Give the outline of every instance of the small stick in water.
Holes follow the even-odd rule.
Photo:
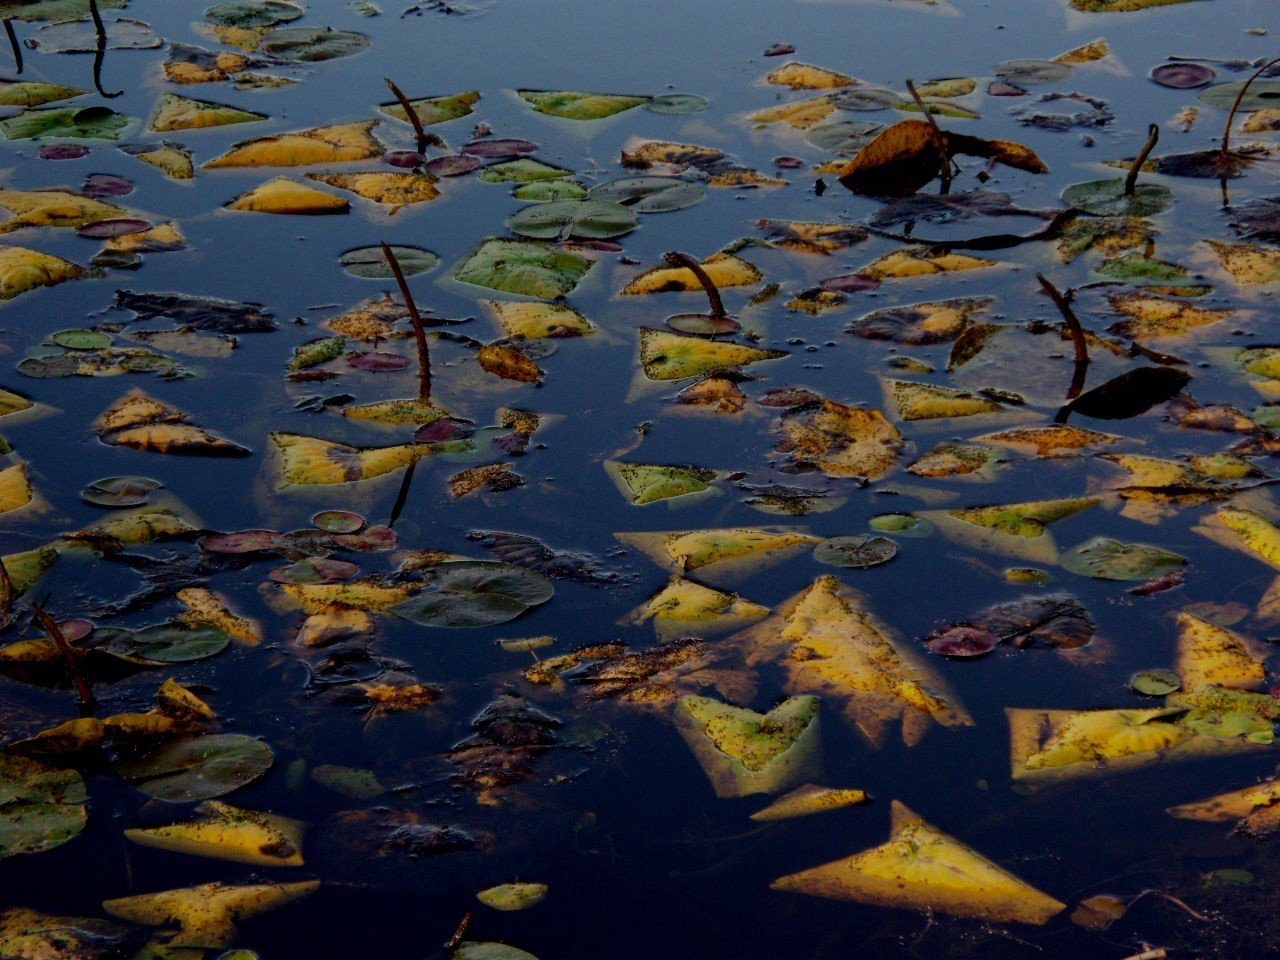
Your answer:
[[[1088,366],[1090,362],[1084,330],[1070,305],[1071,290],[1064,296],[1043,274],[1037,273],[1037,278],[1041,286],[1042,291],[1052,299],[1062,316],[1072,339],[1075,351],[1073,376],[1065,397],[1068,404],[1080,395],[1084,387]],[[1063,407],[1064,412],[1069,407]],[[1065,418],[1058,422],[1065,422]]]
[[[75,654],[56,623],[42,607],[34,602],[30,604],[33,617],[54,643],[66,662],[70,676],[76,690],[79,703],[83,710],[92,710],[96,703],[89,685],[80,673]]]
[[[939,172],[942,179],[940,193],[946,196],[949,192],[952,178],[951,165],[951,158],[948,148],[946,138],[939,127],[933,115],[917,91],[911,78],[907,78],[905,82],[908,91],[923,114],[931,129],[932,137],[935,147],[939,155]]]
[[[396,98],[406,113],[406,117],[413,127],[416,135],[416,147],[419,154],[425,153],[428,143],[428,136],[419,117],[406,96],[396,84],[390,78],[384,78],[385,83]]]
[[[4,18],[4,24],[15,63],[16,74],[21,75],[24,65],[22,51],[13,26],[12,20],[8,18]]]
[[[467,911],[452,935],[445,945],[445,950],[453,950],[460,944],[465,936],[473,916],[471,912]]]
[[[1245,81],[1237,95],[1228,113],[1221,142],[1220,155],[1220,164],[1225,171],[1228,165],[1229,145],[1230,132],[1237,112],[1250,86],[1264,73],[1272,67],[1280,63],[1280,56],[1266,62],[1253,74]]]
[[[676,267],[683,267],[690,270],[702,286],[709,300],[709,311],[712,316],[722,318],[728,316],[718,290],[700,262],[693,256],[677,251],[672,251],[664,254],[664,260],[669,264]]]
[[[123,90],[109,93],[103,89],[101,81],[101,71],[104,59],[108,39],[105,25],[102,19],[96,0],[89,0],[89,9],[94,23],[96,38],[96,45],[93,66],[93,80],[95,88],[99,94],[105,98],[114,98],[123,95]]]
[[[424,325],[397,259],[389,246],[384,242],[380,242],[380,246],[396,280],[409,313],[417,346],[419,369],[419,397],[425,403],[430,403],[431,383],[430,360]]]
[[[1147,140],[1131,165],[1124,182],[1123,195],[1127,197],[1133,195],[1141,168],[1159,141],[1159,129],[1158,124],[1149,124]]]

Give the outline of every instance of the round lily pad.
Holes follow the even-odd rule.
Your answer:
[[[1046,84],[1065,79],[1073,73],[1073,68],[1068,64],[1056,61],[1048,60],[1021,59],[1006,61],[997,65],[994,70],[995,75],[1015,84]]]
[[[997,638],[988,631],[967,625],[957,625],[934,631],[925,639],[925,645],[933,652],[946,656],[964,658],[982,656],[992,651],[998,644]]]
[[[28,357],[18,363],[16,368],[19,373],[32,378],[47,379],[67,377],[77,375],[80,361],[70,353],[58,356],[44,357]]]
[[[1146,581],[1167,575],[1183,567],[1187,562],[1186,557],[1151,546],[1140,544],[1126,544],[1104,537],[1095,537],[1062,554],[1060,561],[1062,567],[1073,573],[1099,579],[1126,581]]]
[[[894,533],[907,537],[928,537],[934,533],[935,527],[930,521],[907,514],[885,514],[873,518],[869,521],[869,525],[872,529],[882,533]]]
[[[578,183],[570,180],[543,180],[521,185],[513,191],[513,197],[522,201],[542,203],[554,201],[581,200],[588,196],[588,191]]]
[[[64,844],[82,831],[87,821],[87,792],[81,775],[76,770],[56,768],[24,757],[0,755],[0,858],[43,852]]]
[[[222,26],[245,28],[268,26],[297,20],[304,13],[303,9],[293,4],[276,0],[240,0],[240,2],[231,2],[218,4],[205,10],[205,18],[211,23]]]
[[[842,120],[816,125],[807,132],[806,139],[812,144],[820,149],[832,152],[853,152],[860,149],[883,129],[883,125],[875,122]]]
[[[307,557],[286,566],[274,569],[268,574],[271,580],[278,583],[297,584],[335,583],[349,580],[359,573],[359,567],[353,563],[329,558],[317,557]]]
[[[1280,79],[1258,79],[1253,82],[1241,100],[1239,110],[1245,112],[1255,111],[1263,108],[1280,106]],[[1242,89],[1245,81],[1235,81],[1211,86],[1201,91],[1199,98],[1202,102],[1221,109],[1229,110]]]
[[[349,364],[357,369],[367,372],[392,372],[404,370],[409,366],[409,360],[403,355],[380,351],[368,351],[348,354],[346,359]]]
[[[57,161],[81,159],[89,154],[89,148],[80,144],[71,144],[62,143],[43,145],[38,152],[41,159]]]
[[[818,284],[822,289],[835,292],[850,293],[874,289],[881,285],[880,280],[858,273],[848,273],[824,279]]]
[[[259,778],[272,766],[272,752],[265,744],[251,737],[238,734],[216,734],[179,740],[141,757],[130,757],[117,762],[115,771],[123,779],[133,783],[144,793],[154,798],[175,803],[197,802],[225,795]]]
[[[81,192],[87,196],[98,198],[125,196],[133,192],[134,186],[132,182],[116,175],[95,173],[88,176],[83,184]]]
[[[76,231],[78,236],[93,239],[107,239],[145,232],[154,226],[149,222],[139,218],[113,218],[98,221],[80,226]]]
[[[1068,187],[1062,192],[1062,199],[1070,205],[1086,213],[1098,216],[1120,216],[1143,217],[1163,212],[1173,205],[1172,193],[1163,186],[1148,184],[1138,184],[1131,195],[1124,195],[1124,181],[1120,178],[1079,183]]]
[[[707,110],[711,102],[706,98],[700,95],[684,93],[667,93],[653,97],[645,104],[645,108],[658,114],[681,115],[698,113]]]
[[[350,511],[330,510],[317,513],[311,518],[311,522],[315,527],[328,533],[341,534],[350,534],[355,533],[365,526],[366,521],[361,515]]]
[[[398,537],[392,528],[378,523],[367,527],[357,533],[336,534],[331,538],[334,545],[344,550],[356,552],[385,552],[394,549],[398,543]]]
[[[425,168],[429,174],[439,177],[453,177],[472,172],[483,165],[482,161],[475,156],[460,155],[445,155],[434,158],[426,163]]]
[[[1216,75],[1213,69],[1203,64],[1185,62],[1164,63],[1152,69],[1149,75],[1154,82],[1163,86],[1175,89],[1189,89],[1204,86],[1212,81]]]
[[[103,349],[111,345],[112,339],[109,335],[100,332],[87,329],[69,329],[54,333],[50,338],[53,343],[70,350],[85,351],[90,351]]]
[[[208,552],[230,554],[238,554],[260,552],[273,552],[285,546],[287,542],[285,536],[278,531],[264,530],[246,530],[236,532],[215,534],[204,537],[200,542],[201,547]]]
[[[159,624],[134,631],[121,630],[101,647],[106,652],[131,662],[154,663],[170,663],[189,662],[208,658],[221,652],[230,644],[230,636],[212,627],[192,628],[174,624]]]
[[[335,30],[327,27],[287,27],[271,31],[260,42],[262,52],[283,60],[301,62],[317,62],[350,56],[362,52],[370,45],[369,37],[356,32]]]
[[[713,336],[736,333],[742,326],[733,317],[694,313],[686,313],[669,316],[665,322],[668,327],[682,333],[705,336]]]
[[[818,545],[813,552],[814,558],[822,563],[839,567],[858,569],[868,568],[886,563],[894,558],[898,551],[897,543],[885,537],[862,535],[831,537]]]
[[[416,624],[435,627],[480,627],[504,623],[549,600],[555,591],[551,581],[532,570],[496,561],[459,561],[440,565],[432,570],[433,580],[432,587],[393,607],[392,612]]]
[[[586,239],[605,239],[623,235],[634,229],[637,223],[636,215],[632,210],[617,203],[598,200],[567,200],[543,203],[524,208],[507,221],[507,226],[515,233],[535,239],[549,239],[575,237]]]
[[[532,153],[538,149],[538,145],[531,141],[515,138],[486,138],[469,141],[462,149],[462,154],[488,159],[506,159]]]
[[[590,191],[591,199],[624,204],[639,213],[656,213],[673,211],[689,207],[701,201],[706,196],[706,189],[701,184],[668,177],[641,176],[623,178],[600,184]]]
[[[350,250],[343,254],[339,261],[348,274],[365,279],[389,279],[395,277],[379,245]],[[390,246],[392,251],[405,277],[427,272],[437,266],[438,258],[436,254],[420,248],[407,246]]]
[[[112,508],[143,506],[147,503],[151,493],[163,486],[160,482],[145,477],[113,477],[96,480],[81,491],[81,499],[96,506]]]
[[[898,102],[900,98],[893,92],[885,89],[866,87],[868,88],[856,88],[842,91],[831,98],[832,102],[840,109],[863,112],[871,112],[886,109]]]
[[[1165,669],[1151,669],[1134,674],[1130,679],[1130,686],[1135,692],[1147,696],[1163,696],[1180,690],[1182,685],[1181,680],[1177,674],[1171,670]]]

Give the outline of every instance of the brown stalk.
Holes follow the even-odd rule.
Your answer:
[[[122,95],[123,91],[108,93],[103,89],[101,81],[101,71],[104,59],[108,37],[96,0],[89,0],[89,9],[94,23],[96,38],[96,44],[93,67],[93,79],[95,87],[99,94],[105,98],[114,98]]]
[[[6,625],[12,621],[13,615],[14,590],[11,578],[4,563],[0,560],[0,624]]]
[[[946,138],[939,127],[933,115],[917,91],[911,78],[907,78],[905,82],[908,91],[924,116],[931,129],[931,134],[934,145],[939,155],[939,172],[941,179],[941,185],[940,194],[945,195],[949,194],[952,177],[951,170],[951,158]]]
[[[1225,165],[1229,150],[1229,140],[1234,118],[1250,86],[1266,71],[1280,62],[1280,56],[1270,60],[1264,64],[1246,80],[1237,95],[1228,114],[1224,128],[1220,151],[1221,162]]]
[[[1077,398],[1083,390],[1086,381],[1089,359],[1086,336],[1082,327],[1070,305],[1071,290],[1065,296],[1042,274],[1036,273],[1043,292],[1051,298],[1062,316],[1072,339],[1075,353],[1072,379],[1065,396],[1066,404],[1059,412],[1059,419],[1054,422],[1064,422],[1069,413],[1071,401]]]
[[[1159,129],[1158,124],[1149,124],[1147,140],[1131,165],[1125,179],[1123,195],[1127,197],[1132,196],[1136,187],[1138,177],[1144,164],[1159,140]]]
[[[407,119],[413,127],[416,135],[417,153],[425,153],[428,142],[428,136],[419,117],[406,96],[396,84],[390,78],[384,78],[385,83],[405,111]]]
[[[383,240],[380,244],[384,256],[394,275],[409,313],[417,346],[419,370],[419,397],[425,403],[430,403],[431,389],[431,377],[429,352],[424,325],[397,259],[389,246]]]
[[[677,251],[672,251],[664,254],[664,260],[672,266],[683,267],[690,270],[702,286],[709,300],[709,311],[712,316],[722,318],[727,316],[719,291],[699,261],[693,256]]]
[[[20,45],[13,26],[12,20],[7,17],[4,21],[4,25],[14,59],[16,74],[21,75],[23,68],[23,57]]]
[[[83,709],[92,710],[96,702],[89,685],[80,673],[75,653],[63,635],[58,625],[40,605],[33,602],[30,605],[33,617],[54,643],[66,662],[70,676],[76,690],[79,703]]]
[[[453,950],[462,942],[473,917],[472,913],[468,910],[463,917],[452,935],[445,945],[444,950]]]

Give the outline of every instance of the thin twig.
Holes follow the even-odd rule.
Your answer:
[[[677,251],[672,251],[664,254],[664,260],[670,265],[689,269],[694,275],[702,286],[709,300],[709,311],[712,316],[719,318],[726,317],[727,313],[718,290],[700,262],[693,256]]]
[[[11,18],[4,18],[4,24],[15,63],[16,74],[21,75],[24,67],[23,58],[21,47],[15,32]]]
[[[469,910],[463,917],[452,935],[445,945],[445,950],[453,950],[461,943],[471,922],[473,915]]]
[[[13,614],[14,588],[8,571],[2,560],[0,560],[0,623],[7,625],[12,622]]]
[[[1064,296],[1043,274],[1037,273],[1036,277],[1040,284],[1043,292],[1050,297],[1061,314],[1065,322],[1073,342],[1075,350],[1075,362],[1082,364],[1089,364],[1089,358],[1085,333],[1079,321],[1070,306],[1071,291]]]
[[[1155,896],[1163,899],[1181,908],[1193,918],[1202,922],[1212,922],[1212,918],[1195,910],[1179,898],[1159,889],[1150,888],[1142,891],[1136,895],[1129,901],[1128,906],[1131,907],[1141,899],[1147,896]]]
[[[122,95],[123,91],[108,93],[103,89],[101,81],[101,71],[104,59],[108,39],[105,25],[98,7],[97,0],[89,0],[89,9],[94,23],[96,38],[96,44],[93,68],[93,79],[95,87],[99,94],[105,98],[114,98]]]
[[[406,96],[392,80],[384,77],[384,81],[405,111],[407,120],[411,123],[415,132],[417,141],[416,145],[418,154],[425,153],[428,142],[428,136],[419,117]]]
[[[1229,140],[1234,118],[1250,86],[1266,71],[1280,62],[1280,56],[1268,61],[1246,80],[1237,95],[1231,107],[1227,117],[1221,142],[1220,156],[1224,162],[1229,152]]]
[[[425,403],[429,404],[431,395],[431,383],[430,360],[424,325],[397,259],[389,246],[383,240],[380,244],[384,256],[394,275],[409,313],[417,346],[419,370],[419,397]]]
[[[96,704],[91,688],[80,673],[76,655],[63,635],[59,626],[40,605],[33,602],[29,605],[33,615],[37,622],[52,640],[66,662],[70,676],[76,690],[79,703],[83,709],[91,710]]]
[[[917,91],[911,78],[907,78],[905,82],[907,89],[922,112],[931,129],[931,134],[935,148],[939,155],[939,171],[941,178],[941,185],[940,194],[945,195],[949,194],[952,177],[951,172],[951,158],[946,138],[937,123],[933,115]]]
[[[406,503],[419,458],[415,457],[409,460],[407,467],[390,514],[387,526],[392,528],[399,518]]]
[[[1147,139],[1139,153],[1131,165],[1124,182],[1123,196],[1132,196],[1136,187],[1138,177],[1144,164],[1159,140],[1159,126],[1153,123],[1149,125]]]
[[[1131,955],[1123,960],[1165,960],[1168,956],[1166,948],[1150,948],[1136,954]]]

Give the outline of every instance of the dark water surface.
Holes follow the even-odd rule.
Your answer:
[[[921,346],[855,338],[845,328],[870,310],[957,297],[992,297],[989,323],[1060,322],[1035,273],[1064,289],[1102,280],[1097,250],[1064,264],[1050,241],[981,253],[1000,265],[952,275],[889,280],[816,317],[785,305],[820,280],[860,269],[904,244],[878,236],[826,255],[751,244],[738,251],[764,278],[724,297],[763,346],[789,354],[749,369],[743,413],[683,409],[669,399],[692,381],[647,382],[637,361],[637,331],[703,305],[701,293],[620,296],[621,288],[672,249],[703,256],[760,233],[757,219],[868,223],[882,204],[809,169],[834,157],[785,124],[755,126],[747,114],[826,91],[791,91],[762,78],[790,58],[902,93],[904,78],[976,77],[976,92],[959,100],[982,118],[940,120],[945,129],[1026,143],[1051,169],[1040,177],[996,165],[986,185],[1026,209],[1060,211],[1068,184],[1125,175],[1101,162],[1134,157],[1151,122],[1164,125],[1157,155],[1213,148],[1226,112],[1146,78],[1169,55],[1255,61],[1277,55],[1275,3],[1216,0],[1131,13],[1084,14],[1054,0],[1026,2],[483,2],[401,16],[402,0],[383,0],[378,17],[317,0],[295,24],[361,31],[373,41],[359,56],[271,70],[301,82],[269,91],[164,82],[165,49],[107,51],[102,82],[120,98],[81,97],[137,119],[119,143],[179,141],[195,154],[196,178],[176,182],[99,140],[83,160],[40,160],[41,141],[0,141],[4,189],[76,188],[92,172],[128,177],[137,189],[114,203],[183,231],[185,250],[144,255],[141,268],[27,293],[2,307],[3,386],[37,400],[44,416],[16,415],[0,429],[29,473],[39,501],[1,518],[4,554],[30,549],[106,517],[78,492],[98,477],[151,476],[200,530],[300,529],[317,510],[344,509],[386,523],[404,471],[355,484],[282,485],[272,431],[375,446],[409,441],[413,427],[377,427],[296,408],[304,398],[351,393],[359,403],[414,394],[414,371],[363,373],[337,360],[338,379],[300,383],[283,379],[294,347],[322,335],[319,321],[395,285],[344,274],[338,256],[381,241],[430,249],[440,265],[408,281],[419,306],[442,318],[476,318],[451,330],[484,342],[501,335],[480,299],[519,299],[452,280],[453,269],[523,205],[506,185],[464,176],[440,181],[441,198],[394,213],[352,196],[349,216],[305,217],[223,211],[222,205],[271,177],[324,169],[393,169],[378,162],[285,169],[199,169],[241,139],[377,117],[388,75],[412,98],[480,90],[473,114],[430,128],[458,149],[478,125],[539,144],[533,158],[570,169],[585,187],[630,174],[618,157],[632,137],[709,146],[787,185],[712,189],[695,207],[641,217],[566,299],[599,328],[587,338],[551,340],[540,386],[503,381],[480,370],[472,343],[432,339],[437,402],[483,426],[504,406],[534,411],[545,419],[523,456],[419,462],[395,527],[400,548],[496,559],[468,533],[505,530],[594,557],[607,582],[555,581],[555,597],[512,623],[472,629],[425,627],[380,614],[364,655],[340,669],[292,642],[304,615],[281,604],[270,557],[202,576],[234,609],[262,623],[263,643],[95,683],[100,716],[148,709],[168,676],[201,692],[225,731],[260,737],[275,754],[271,771],[225,800],[311,822],[303,867],[273,870],[143,848],[122,839],[123,829],[186,820],[190,805],[161,805],[112,775],[109,757],[58,761],[83,768],[90,792],[88,828],[50,852],[0,859],[0,905],[95,918],[104,899],[216,881],[321,879],[313,897],[241,925],[238,944],[268,958],[419,958],[436,953],[470,910],[469,940],[506,942],[542,958],[1121,958],[1160,946],[1172,957],[1276,956],[1277,841],[1231,835],[1231,824],[1172,819],[1164,808],[1253,784],[1275,768],[1270,750],[1087,775],[1033,792],[1012,789],[1006,707],[1075,710],[1160,706],[1128,686],[1135,671],[1173,666],[1178,611],[1193,610],[1256,641],[1260,659],[1277,624],[1258,607],[1276,572],[1261,559],[1192,531],[1234,495],[1179,496],[1143,513],[1115,494],[1124,472],[1092,454],[1036,459],[1019,454],[979,477],[919,477],[903,468],[938,444],[1053,420],[1072,376],[1069,341],[1016,329],[949,374],[950,342]],[[638,651],[654,647],[654,629],[625,619],[671,575],[614,534],[780,525],[821,538],[865,534],[877,515],[1088,496],[1103,502],[1051,526],[1061,551],[1101,534],[1188,557],[1186,585],[1141,597],[1131,583],[1078,576],[1044,556],[1033,562],[943,537],[898,537],[894,560],[866,570],[823,566],[806,550],[743,576],[689,576],[771,608],[833,573],[964,702],[975,724],[872,747],[843,715],[839,691],[789,686],[782,660],[745,667],[731,640],[708,639],[719,668],[753,684],[746,697],[676,677],[666,699],[640,704],[589,697],[586,684],[532,685],[521,675],[534,656],[499,648],[498,638],[554,636],[543,657],[617,639]],[[772,880],[884,843],[893,799],[1068,907],[1042,927],[953,918],[771,891]],[[870,804],[766,824],[748,819],[769,797],[718,798],[670,720],[675,698],[695,692],[764,712],[789,694],[821,694],[823,785],[866,789]],[[1173,190],[1177,206],[1154,217],[1155,255],[1214,288],[1195,305],[1237,311],[1228,321],[1142,344],[1185,360],[1195,399],[1251,412],[1269,399],[1231,357],[1238,347],[1276,343],[1274,283],[1237,284],[1201,240],[1236,241],[1217,180],[1144,176]],[[278,331],[242,335],[230,358],[174,357],[195,374],[25,379],[14,366],[54,331],[127,320],[110,306],[118,289],[257,301],[278,319]],[[892,471],[870,482],[797,466],[777,447],[780,410],[755,401],[779,386],[801,386],[840,404],[884,410],[906,442]],[[1070,594],[1094,621],[1093,643],[1070,652],[1005,646],[974,660],[940,658],[919,642],[934,629],[1009,600]],[[254,451],[242,459],[167,456],[102,444],[93,421],[135,386]],[[84,550],[69,551],[32,592],[59,619],[91,617],[99,629],[161,622],[179,610],[173,599],[118,616],[90,614],[138,589],[139,572]],[[560,720],[550,745],[512,749],[513,782],[482,794],[449,755],[479,712],[505,691]],[[1251,440],[1252,483],[1273,474],[1265,422],[1234,433],[1179,427],[1175,408],[1161,404],[1132,419],[1069,421],[1123,437],[1113,450],[1184,462]],[[710,108],[684,116],[633,109],[604,120],[574,121],[533,113],[514,89],[704,95]],[[1021,394],[1000,416],[902,422],[883,393],[885,377]],[[714,492],[634,507],[601,466],[613,459],[723,470]],[[0,678],[6,743],[78,715],[65,675],[43,684]],[[1101,36],[1111,55],[1015,98],[984,96],[1001,61],[1050,58]],[[156,135],[144,123],[162,91],[268,113],[260,123]],[[475,846],[455,854],[354,835],[350,812],[380,808],[466,833]],[[1017,122],[1032,100],[1051,91],[1103,99],[1114,119],[1099,127],[1050,130]],[[437,702],[406,713],[367,709],[336,691],[390,673],[440,686]],[[133,0],[125,11],[169,41],[218,47],[199,32],[202,4]],[[765,515],[730,476],[829,492],[807,516]],[[1089,931],[1067,919],[1079,899],[1105,892],[1129,899],[1149,889],[1149,893],[1108,931]],[[524,486],[453,498],[448,477],[494,458],[508,461]],[[1046,220],[1006,217],[913,225],[927,239],[1032,232]],[[91,57],[28,52],[23,76],[89,89]],[[5,241],[87,264],[99,242],[50,228],[21,230]],[[327,763],[373,771],[389,792],[357,800],[317,785],[308,772]],[[513,880],[547,883],[545,903],[505,914],[477,904],[476,891]],[[1265,157],[1228,186],[1231,204],[1276,193],[1277,165]],[[1103,290],[1080,291],[1076,307],[1086,328],[1101,335],[1116,319]],[[1088,387],[1151,360],[1112,354],[1095,342]],[[200,550],[183,540],[127,547],[175,566]],[[374,132],[390,150],[412,147],[409,127],[384,117]],[[401,555],[341,553],[368,573],[387,573]],[[884,109],[836,118],[890,124],[916,114]],[[1262,515],[1279,512],[1264,486],[1238,495]],[[967,157],[955,191],[976,189],[983,161]],[[1022,565],[1046,571],[1045,583],[1011,583],[1004,571]],[[892,369],[892,353],[929,363],[929,375]],[[1172,119],[1186,105],[1201,111],[1189,133]],[[1217,64],[1218,81],[1241,81],[1252,71]],[[762,305],[746,303],[767,282],[782,290]],[[762,58],[779,41],[796,46],[794,57]],[[1276,150],[1275,132],[1236,137]],[[801,169],[777,169],[777,156],[800,157]],[[380,346],[413,357],[411,339]]]

